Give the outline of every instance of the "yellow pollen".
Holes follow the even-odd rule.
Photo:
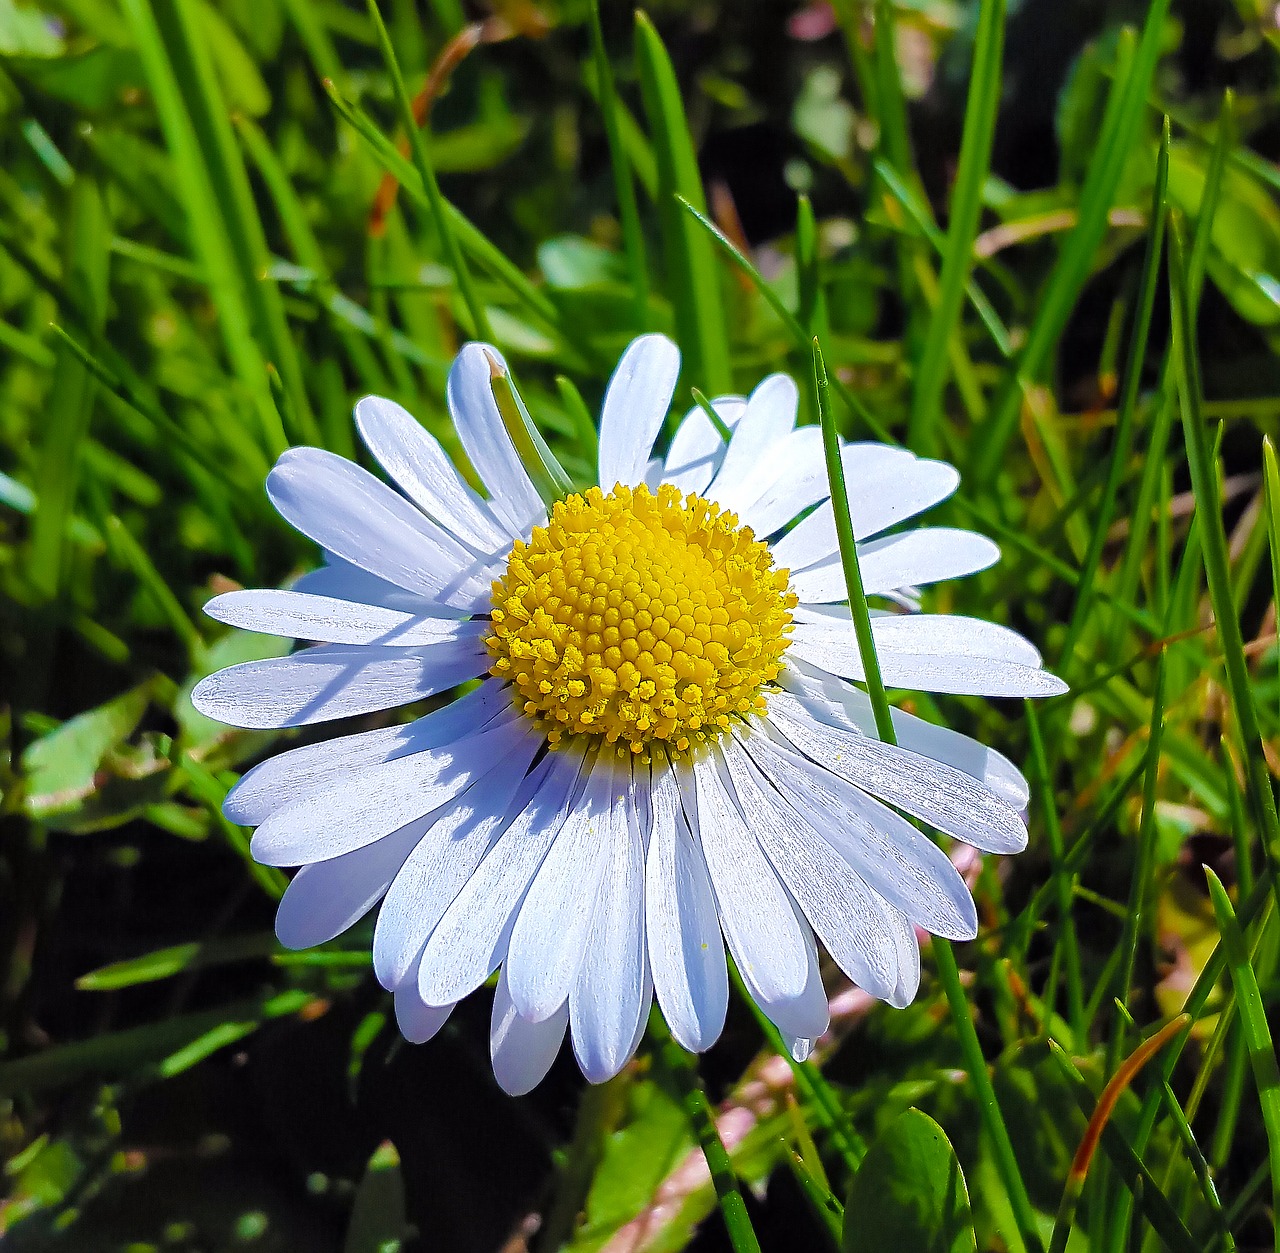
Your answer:
[[[607,495],[596,487],[553,504],[548,526],[535,528],[529,542],[516,541],[504,576],[493,584],[492,634],[485,641],[494,659],[490,672],[515,684],[518,706],[546,732],[553,748],[576,734],[601,738],[625,754],[647,755],[653,740],[663,741],[668,751],[684,755],[727,732],[734,716],[764,711],[763,687],[779,674],[798,597],[789,591],[788,571],[775,568],[768,546],[715,503],[665,484],[654,493],[643,485],[634,489],[619,486]]]

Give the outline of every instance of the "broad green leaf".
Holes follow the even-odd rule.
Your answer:
[[[41,818],[72,809],[95,790],[98,771],[107,755],[126,740],[138,725],[151,699],[152,684],[145,683],[101,705],[76,716],[33,743],[23,755],[22,766],[27,778],[27,801],[29,812]]]
[[[976,1248],[967,1188],[958,1159],[941,1127],[924,1113],[911,1108],[898,1117],[872,1146],[854,1179],[845,1208],[842,1253],[972,1253]]]
[[[1209,275],[1243,319],[1268,327],[1280,324],[1280,226],[1280,208],[1269,194],[1253,177],[1236,166],[1229,164],[1223,173],[1223,184],[1211,227],[1210,246],[1206,262]],[[1197,217],[1206,179],[1207,150],[1186,144],[1173,144],[1170,149],[1169,200],[1193,220]]]

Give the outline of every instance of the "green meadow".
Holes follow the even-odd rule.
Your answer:
[[[1280,1076],[1271,1029],[1280,995],[1280,644],[1280,465],[1280,11],[1260,0],[836,0],[832,5],[659,0],[648,10],[591,0],[0,0],[0,1214],[4,1248],[82,1253],[531,1253],[659,1250],[1127,1253],[1274,1250],[1280,1227]],[[287,653],[291,641],[225,629],[201,610],[220,591],[285,585],[321,559],[270,507],[263,479],[286,447],[314,444],[363,462],[351,410],[368,393],[395,398],[462,460],[444,398],[453,354],[471,338],[501,347],[544,442],[573,482],[593,481],[600,396],[625,345],[650,330],[671,334],[683,352],[676,411],[786,370],[800,383],[801,419],[953,462],[963,481],[929,519],[996,539],[1003,559],[981,575],[924,590],[925,608],[992,619],[1026,634],[1072,690],[1042,703],[889,692],[893,704],[982,740],[1020,765],[1031,787],[1026,853],[980,861],[976,941],[924,944],[921,993],[906,1010],[871,1001],[830,968],[832,1026],[808,1062],[794,1063],[738,985],[721,1042],[697,1058],[678,1048],[656,1015],[635,1061],[604,1086],[586,1085],[567,1049],[531,1096],[507,1098],[489,1073],[489,994],[470,997],[429,1044],[406,1045],[370,965],[371,918],[319,949],[285,951],[271,928],[288,876],[249,857],[249,833],[221,815],[225,793],[257,761],[328,731],[234,731],[196,712],[190,688],[223,665]]]

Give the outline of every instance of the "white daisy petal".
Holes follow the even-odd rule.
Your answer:
[[[821,979],[816,941],[812,929],[793,904],[793,915],[802,934],[805,963],[805,980],[803,988],[796,997],[773,1000],[763,999],[744,974],[744,981],[752,995],[764,1012],[786,1037],[815,1040],[826,1031],[830,1020],[829,1002]]]
[[[1068,688],[1059,678],[1039,668],[1039,654],[1016,633],[982,620],[945,615],[890,615],[873,617],[872,624],[881,676],[886,686],[942,693],[1015,697],[1048,697],[1062,694]],[[791,637],[794,655],[836,675],[860,680],[865,677],[856,636],[848,624],[835,615],[829,620],[797,621]]]
[[[607,494],[617,485],[634,486],[643,482],[646,464],[671,402],[680,368],[680,352],[671,340],[661,334],[649,334],[635,339],[621,358],[608,384],[602,408],[599,437],[599,483]]]
[[[251,853],[263,865],[289,866],[328,859],[373,842],[422,817],[464,791],[476,779],[487,773],[493,762],[513,750],[519,741],[535,737],[524,719],[510,721],[475,736],[440,748],[394,759],[309,794],[273,812],[252,836]]]
[[[380,396],[365,396],[355,406],[355,419],[361,438],[387,475],[425,515],[448,530],[452,535],[478,553],[498,556],[507,550],[518,533],[504,523],[454,465],[436,437],[399,404]]]
[[[692,770],[682,765],[677,767],[686,817],[703,850],[717,903],[725,939],[740,971],[761,1007],[791,1001],[803,994],[809,977],[803,931],[782,885],[724,785],[715,761],[716,749],[694,761]]]
[[[492,659],[475,635],[412,647],[323,644],[284,657],[248,662],[223,669],[199,682],[191,694],[192,705],[202,713],[236,727],[274,729],[304,725],[398,707],[448,689],[486,672]]]
[[[646,866],[646,931],[655,992],[672,1035],[686,1050],[704,1052],[719,1037],[724,1025],[728,1003],[727,965],[712,887],[705,862],[680,807],[679,792],[672,769],[664,762],[653,771],[652,790],[653,821]]]
[[[793,379],[783,374],[773,374],[761,382],[747,400],[744,412],[736,426],[710,489],[712,497],[718,500],[729,499],[760,467],[762,458],[772,457],[775,446],[794,430],[798,409],[798,391]]]
[[[780,484],[796,485],[808,501],[796,506],[797,513],[826,495],[827,486],[822,460],[822,438],[820,428],[808,426],[793,430],[774,442],[764,458],[757,457],[742,475],[726,475],[723,468],[704,494],[725,509],[743,515],[764,496],[775,497]]]
[[[767,472],[763,468],[743,491],[756,497],[741,509],[741,520],[759,536],[767,536],[789,523],[798,515],[828,495],[829,483],[822,456],[820,433],[814,427],[806,427],[794,433],[787,446],[777,449],[778,467]],[[756,496],[754,488],[762,483],[765,489]]]
[[[313,792],[355,776],[371,766],[439,746],[481,730],[496,716],[514,717],[508,690],[498,680],[487,680],[473,691],[409,724],[357,733],[280,753],[248,771],[230,791],[223,803],[223,813],[230,821],[246,826],[257,826],[278,809]]]
[[[303,866],[293,878],[280,901],[275,922],[276,935],[284,947],[296,950],[326,943],[359,921],[383,896],[417,842],[420,833],[410,825],[378,841],[330,860]]]
[[[487,620],[464,621],[454,618],[412,614],[382,607],[285,589],[236,590],[217,596],[204,606],[204,612],[215,620],[247,630],[289,638],[343,644],[379,644],[407,646],[435,643],[447,640],[481,640],[491,629]]]
[[[661,458],[650,458],[646,466],[643,478],[645,484],[651,492],[656,493],[663,480],[664,463]]]
[[[775,742],[767,735],[756,733],[744,738],[748,752],[789,803],[801,814],[880,896],[933,933],[953,939],[971,939],[976,933],[976,911],[964,881],[943,851],[901,817],[834,773]],[[790,735],[790,723],[783,728]]]
[[[490,507],[511,535],[527,535],[531,528],[545,520],[545,508],[518,456],[504,425],[493,396],[488,355],[492,355],[505,370],[505,360],[495,347],[474,342],[463,345],[450,371],[447,386],[448,403],[457,433],[470,462],[490,493]]]
[[[854,443],[844,446],[841,456],[850,502],[850,516],[855,539],[865,540],[930,508],[951,495],[960,481],[958,472],[946,463],[916,458],[905,450],[875,443]],[[776,563],[783,568],[802,569],[839,551],[832,504],[828,499],[778,541],[773,550]]]
[[[837,773],[860,789],[878,797],[943,832],[983,850],[994,852],[1017,852],[1026,846],[1027,832],[1021,816],[1014,807],[959,770],[902,748],[827,726],[812,717],[781,692],[769,707],[769,716],[797,748],[826,769]]]
[[[917,587],[972,574],[989,567],[999,559],[999,547],[987,538],[972,532],[947,528],[922,528],[914,531],[877,538],[858,545],[859,566],[866,595],[884,595],[906,587]],[[847,590],[840,557],[837,551],[817,564],[792,574],[791,586],[802,602],[838,602],[847,600]]]
[[[376,576],[327,551],[324,555],[326,565],[303,575],[293,582],[291,590],[298,593],[325,596],[339,600],[379,606],[417,615],[447,618],[461,618],[467,616],[467,611],[409,591]]]
[[[628,808],[628,821],[613,839],[582,964],[569,998],[571,1040],[583,1075],[592,1083],[603,1082],[619,1072],[629,1059],[646,1006],[643,998],[648,982],[644,919],[645,849],[633,802]],[[618,768],[629,789],[647,785],[647,768],[633,772],[629,763]]]
[[[739,744],[726,744],[723,756],[746,821],[790,892],[836,964],[856,984],[879,999],[889,999],[898,981],[898,963],[891,922],[885,915],[882,900],[812,827],[769,786]]]
[[[478,557],[369,472],[336,455],[316,448],[295,448],[284,452],[267,478],[267,492],[278,513],[296,529],[327,550],[385,580],[423,596],[465,609],[480,605],[488,597],[492,557]]]
[[[529,799],[446,910],[427,943],[420,960],[418,978],[420,995],[430,1003],[458,999],[480,987],[506,955],[512,923],[526,891],[567,817],[583,764],[582,752],[567,750],[550,754],[530,777],[532,789]]]
[[[407,985],[394,993],[394,1009],[399,1030],[409,1043],[425,1043],[437,1034],[454,1009],[454,1005],[434,1006],[424,1004],[418,997],[412,985]]]
[[[519,910],[510,939],[505,967],[512,995],[521,1015],[540,1022],[567,1000],[581,965],[602,879],[609,861],[612,844],[626,839],[626,793],[611,754],[592,764],[586,786],[538,871]]]
[[[663,481],[673,484],[683,493],[703,493],[722,461],[726,448],[725,440],[699,405],[690,410],[675,432],[665,461]],[[711,401],[711,407],[732,433],[745,411],[747,400],[738,396],[722,396]]]
[[[533,1021],[519,1015],[512,999],[504,966],[496,989],[490,1031],[490,1051],[495,1078],[504,1091],[513,1096],[523,1095],[532,1090],[546,1075],[560,1050],[569,1018],[568,1004],[563,1004],[540,1021]]]
[[[903,1008],[912,1003],[918,991],[921,974],[920,946],[917,939],[914,926],[906,916],[885,901],[885,909],[893,924],[892,933],[898,953],[898,981],[892,995],[885,999],[896,1008]]]
[[[458,472],[437,440],[399,404],[379,396],[366,396],[355,406],[355,421],[363,441],[387,474],[424,513],[479,553],[503,554],[516,536],[496,519],[489,507]]]
[[[963,734],[894,708],[891,717],[899,747],[952,767],[977,780],[1016,810],[1024,810],[1029,802],[1029,787],[1022,773],[1005,756]],[[868,694],[831,674],[816,670],[799,661],[785,668],[778,681],[800,700],[808,714],[836,729],[857,731],[879,738]],[[1021,845],[1013,848],[987,851],[1020,851]]]
[[[541,745],[534,735],[524,735],[506,756],[491,763],[491,768],[435,817],[421,837],[388,891],[378,915],[373,944],[373,970],[384,987],[395,989],[408,978],[431,932],[508,820],[519,810],[508,813],[534,754]]]

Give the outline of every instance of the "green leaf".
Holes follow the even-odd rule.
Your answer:
[[[973,1253],[976,1247],[966,1184],[958,1159],[942,1128],[924,1113],[911,1108],[899,1116],[871,1147],[852,1183],[845,1209],[842,1253]]]
[[[1220,197],[1214,209],[1206,264],[1208,273],[1242,318],[1261,326],[1280,325],[1280,285],[1275,276],[1280,273],[1280,208],[1253,176],[1230,164],[1223,172]],[[1208,174],[1205,150],[1200,146],[1173,144],[1169,156],[1169,200],[1193,220],[1198,218]]]
[[[405,1191],[399,1155],[393,1143],[387,1139],[381,1143],[371,1156],[355,1195],[351,1218],[343,1248],[344,1253],[396,1253],[401,1248],[406,1229]]]
[[[22,766],[27,778],[27,806],[31,815],[42,818],[72,809],[95,790],[97,773],[107,755],[130,736],[140,721],[151,699],[152,684],[145,683],[103,704],[72,718],[28,747],[22,758]]]

